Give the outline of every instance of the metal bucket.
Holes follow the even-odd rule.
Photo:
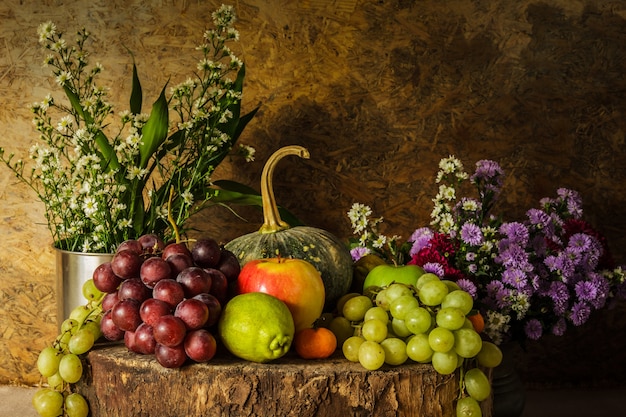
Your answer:
[[[87,253],[66,251],[55,248],[56,254],[56,280],[57,302],[57,321],[59,328],[64,320],[68,318],[72,310],[80,305],[84,305],[88,302],[84,297],[82,291],[83,286],[86,281],[92,278],[94,270],[101,264],[110,261],[114,255],[110,254],[100,253]]]

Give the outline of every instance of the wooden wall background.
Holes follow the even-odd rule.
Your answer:
[[[433,180],[439,159],[454,153],[470,168],[480,158],[498,159],[508,174],[502,209],[515,218],[563,185],[581,191],[588,219],[609,237],[616,259],[625,262],[626,151],[626,2],[622,0],[448,0],[311,0],[305,1],[249,0],[233,2],[239,15],[241,41],[235,49],[247,64],[244,107],[247,111],[260,104],[262,108],[241,139],[257,148],[257,160],[249,165],[225,164],[215,178],[234,178],[257,188],[263,161],[278,147],[296,143],[310,148],[311,160],[288,159],[281,163],[275,182],[277,200],[311,225],[327,229],[346,239],[351,235],[346,213],[353,202],[366,203],[387,220],[385,232],[406,237],[417,227],[428,224],[435,187]],[[125,46],[134,52],[148,106],[169,76],[174,84],[185,79],[196,62],[195,48],[219,1],[185,0],[131,0],[91,1],[69,0],[2,0],[0,8],[0,146],[24,156],[36,137],[27,105],[43,98],[55,85],[40,64],[45,55],[38,46],[36,30],[41,21],[54,20],[67,34],[85,25],[93,34],[93,60],[105,65],[104,77],[118,110],[125,109],[130,87],[131,61]],[[0,168],[0,231],[3,243],[0,253],[0,383],[33,384],[39,380],[34,365],[39,350],[55,336],[54,258],[40,203],[4,169]],[[532,346],[523,367],[527,384],[624,383],[619,374],[626,368],[623,308],[619,306],[571,336]],[[225,240],[257,229],[261,214],[248,208],[240,211],[250,222],[243,223],[224,210],[215,207],[194,221],[201,232]],[[612,358],[612,366],[590,367],[593,354],[583,354],[576,341]]]

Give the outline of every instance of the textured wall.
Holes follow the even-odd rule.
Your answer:
[[[263,161],[279,146],[296,143],[310,148],[311,160],[288,159],[280,164],[275,180],[277,200],[308,223],[347,238],[351,232],[345,214],[353,202],[367,203],[386,219],[387,232],[407,237],[414,228],[428,224],[438,160],[453,153],[471,167],[478,158],[498,159],[508,175],[502,208],[515,217],[562,185],[581,191],[589,219],[608,236],[617,259],[626,262],[623,207],[626,203],[626,176],[624,144],[626,97],[626,3],[622,1],[574,0],[415,1],[323,0],[298,1],[252,0],[236,2],[241,40],[236,49],[248,67],[243,107],[248,111],[260,103],[262,108],[241,139],[257,147],[257,161],[244,166],[223,166],[216,177],[235,178],[257,188]],[[94,58],[105,66],[104,76],[118,110],[126,109],[131,61],[125,47],[134,51],[148,106],[169,76],[173,83],[184,80],[196,61],[194,48],[219,1],[182,0],[42,1],[3,0],[0,11],[0,146],[23,155],[36,137],[27,107],[55,87],[40,64],[44,54],[37,45],[36,28],[42,21],[53,20],[69,34],[85,24],[94,34]],[[0,168],[0,229],[4,242],[0,257],[0,382],[33,383],[38,379],[33,367],[37,351],[55,335],[53,280],[54,260],[40,205],[26,187],[17,184],[6,169]],[[194,221],[200,230],[223,240],[257,229],[260,216],[256,210],[241,210],[249,224],[216,207]],[[624,328],[617,316],[600,322],[609,332]]]

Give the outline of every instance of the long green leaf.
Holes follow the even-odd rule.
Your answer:
[[[140,166],[142,169],[146,167],[150,159],[167,137],[168,129],[168,104],[165,95],[165,86],[158,99],[154,103],[148,120],[142,130],[142,141],[139,148],[140,152]]]
[[[221,180],[213,183],[221,187],[215,190],[214,196],[211,198],[211,202],[217,203],[253,206],[261,208],[263,205],[261,196],[255,191],[242,184],[233,181]],[[286,209],[279,206],[278,209],[282,220],[286,222],[292,227],[305,225],[298,218]],[[244,191],[250,189],[251,193],[233,191],[233,190],[227,188],[238,189]],[[226,188],[221,188],[222,185]]]
[[[79,96],[68,86],[64,84],[63,88],[74,110],[78,113],[79,117],[83,119],[88,124],[92,124],[93,120],[89,114],[85,112],[80,102]]]
[[[142,94],[142,89],[138,75],[137,68],[134,62],[133,64],[132,86],[130,100],[130,109],[131,113],[136,114],[141,114],[142,102],[143,99]]]

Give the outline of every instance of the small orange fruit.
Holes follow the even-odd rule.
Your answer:
[[[484,319],[482,315],[478,312],[477,313],[469,316],[467,316],[467,318],[472,324],[476,332],[479,333],[483,332],[485,327]]]
[[[333,354],[337,347],[337,339],[334,333],[327,328],[320,327],[318,328],[307,328],[297,331],[294,337],[293,345],[297,353],[301,358],[308,359],[321,359],[326,358]]]

